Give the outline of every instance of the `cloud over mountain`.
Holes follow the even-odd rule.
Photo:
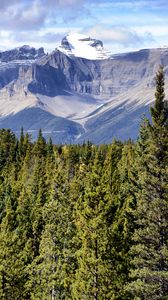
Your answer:
[[[62,16],[67,15],[67,19],[69,17],[77,15],[76,9],[80,8],[81,10],[84,3],[83,0],[40,0],[18,1],[19,0],[9,1],[11,0],[5,1],[4,0],[0,2],[0,9],[3,10],[3,14],[1,15],[0,24],[1,29],[15,30],[26,29],[27,31],[39,29],[44,26],[46,22],[52,21],[57,22],[57,18],[60,18],[60,11],[62,14]]]
[[[108,0],[0,0],[0,10],[1,16],[0,21],[1,43],[1,49],[10,48],[11,42],[14,47],[22,44],[35,42],[34,46],[40,47],[42,42],[48,51],[57,46],[57,42],[68,32],[77,32],[89,34],[95,38],[102,39],[105,45],[106,45],[116,52],[136,50],[143,47],[155,47],[167,44],[167,38],[168,18],[168,4],[167,0],[120,0],[116,1]]]
[[[101,39],[106,42],[110,43],[111,42],[120,44],[124,45],[133,44],[140,44],[141,40],[140,38],[135,31],[128,30],[127,28],[118,27],[114,27],[108,28],[100,25],[94,27],[89,30],[89,34],[92,36],[97,36],[97,38]]]

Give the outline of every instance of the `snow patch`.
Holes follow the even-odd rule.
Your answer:
[[[111,53],[105,49],[104,50],[103,43],[100,41],[92,38],[86,35],[75,33],[71,34],[68,34],[62,41],[62,45],[58,47],[58,50],[62,52],[68,56],[72,56],[79,57],[92,60],[101,60],[111,58]]]

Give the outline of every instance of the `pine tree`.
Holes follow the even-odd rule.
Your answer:
[[[102,299],[112,299],[111,295],[109,292],[111,288],[110,286],[111,280],[111,270],[110,272],[111,264],[107,256],[108,242],[108,225],[106,221],[106,213],[109,206],[104,197],[104,192],[102,189],[101,180],[103,165],[103,157],[100,149],[97,150],[95,158],[89,171],[86,175],[84,182],[85,186],[83,192],[79,194],[75,207],[75,221],[77,233],[77,240],[78,248],[76,252],[76,255],[78,267],[77,267],[75,279],[72,285],[73,291],[73,299],[91,299],[95,300]]]
[[[127,288],[132,293],[133,299],[153,299],[167,299],[168,291],[168,184],[168,111],[167,104],[164,98],[164,78],[163,67],[160,67],[156,77],[156,89],[154,106],[151,110],[152,124],[146,121],[141,130],[139,149],[139,174],[141,186],[141,190],[139,191],[137,209],[135,214],[136,220],[136,229],[132,239],[134,244],[131,249],[132,261],[132,269],[130,273],[130,277],[132,281]]]
[[[34,256],[38,255],[39,251],[39,246],[41,237],[42,229],[43,231],[44,222],[42,216],[42,211],[43,207],[45,204],[47,199],[46,197],[47,191],[46,180],[46,176],[45,159],[40,157],[38,157],[36,161],[35,159],[34,166],[33,175],[31,179],[31,206],[32,204],[31,214],[30,218],[31,218],[33,234],[33,238]]]
[[[128,274],[130,266],[130,262],[129,251],[132,243],[131,238],[134,231],[134,212],[136,208],[136,199],[139,188],[137,170],[136,161],[137,157],[136,153],[135,146],[130,140],[124,146],[122,150],[122,156],[120,160],[117,165],[118,178],[116,178],[116,182],[119,182],[116,212],[114,218],[112,226],[111,235],[112,244],[115,275],[114,280],[115,300],[130,299],[130,295],[124,292],[123,287],[126,283],[128,279]]]
[[[73,251],[73,245],[72,241],[73,233],[72,212],[71,205],[69,202],[68,192],[69,188],[67,180],[67,169],[63,170],[61,164],[58,166],[56,161],[50,192],[50,196],[42,211],[44,224],[44,229],[41,236],[39,254],[31,266],[32,277],[31,275],[31,299],[50,299],[54,300],[61,299],[71,299],[69,282],[72,274],[74,259],[71,254]]]
[[[10,129],[1,129],[0,132],[0,170],[6,166],[6,164],[9,164],[9,166],[15,157],[16,151],[16,138],[13,132],[12,133]]]
[[[20,246],[21,242],[19,238],[18,232],[16,208],[17,208],[17,201],[14,196],[14,192],[13,191],[10,183],[6,181],[5,205],[5,215],[3,219],[0,228],[0,298],[3,300],[15,300],[24,299],[24,284],[25,280],[24,273],[24,261],[20,257]]]
[[[37,157],[41,158],[41,157],[46,155],[46,142],[42,134],[42,130],[40,129],[38,134],[37,141],[35,142],[33,150]]]

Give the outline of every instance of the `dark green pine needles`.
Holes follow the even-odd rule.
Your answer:
[[[135,212],[135,231],[133,237],[133,245],[130,251],[132,266],[130,273],[131,282],[127,288],[132,293],[133,299],[163,299],[168,299],[168,118],[168,110],[166,101],[164,101],[164,78],[163,69],[161,66],[156,76],[156,86],[155,103],[153,108],[151,108],[152,124],[145,122],[142,127],[138,145],[138,162],[139,166],[138,170],[139,176],[139,180],[141,187],[137,195],[137,208]]]

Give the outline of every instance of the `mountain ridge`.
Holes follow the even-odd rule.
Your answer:
[[[58,127],[64,123],[71,127],[75,126],[79,129],[71,134],[71,130],[67,131],[66,137],[62,133],[62,141],[65,143],[78,143],[88,139],[96,143],[109,142],[115,137],[123,139],[132,138],[136,138],[141,117],[145,112],[148,116],[149,107],[154,99],[155,75],[160,63],[165,66],[165,93],[168,94],[167,82],[168,70],[168,48],[148,49],[143,49],[139,51],[122,54],[113,55],[112,59],[98,59],[98,60],[66,55],[58,49],[49,54],[45,54],[43,49],[39,51],[32,47],[22,46],[22,51],[26,50],[25,59],[20,58],[16,60],[15,54],[11,60],[4,62],[0,61],[0,127],[8,126],[15,131],[19,131],[19,128],[25,127],[25,131],[34,126],[32,135],[34,139],[39,128],[46,132],[46,120],[48,120],[47,130],[55,142],[61,142],[61,134],[53,136],[57,130],[51,126],[51,119]],[[41,116],[41,123],[36,123],[30,114],[29,121],[29,125],[24,126],[24,119],[21,115],[27,115],[27,110],[38,118],[39,113]],[[92,43],[97,43],[101,46],[101,42],[90,38]],[[14,117],[17,122],[17,126],[13,126],[12,121]],[[30,60],[30,56],[33,51],[35,57]],[[26,52],[30,50],[30,55]],[[133,119],[134,124],[131,123]]]

